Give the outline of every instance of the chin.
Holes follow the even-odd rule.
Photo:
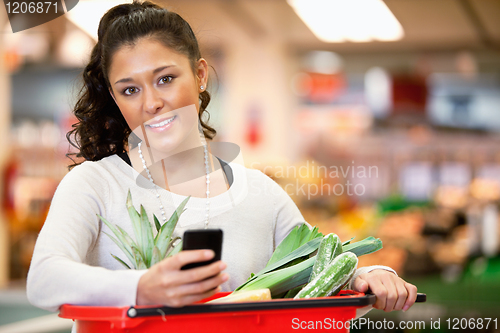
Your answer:
[[[150,140],[150,147],[154,149],[158,154],[164,154],[168,155],[174,152],[180,148],[180,141],[176,140],[172,140],[168,139],[170,140]]]

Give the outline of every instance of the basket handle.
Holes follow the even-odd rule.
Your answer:
[[[427,298],[426,294],[424,293],[417,293],[417,297],[415,303],[421,303],[426,302]],[[374,295],[371,290],[369,290],[364,294],[369,295]]]

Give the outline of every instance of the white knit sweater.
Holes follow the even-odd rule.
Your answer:
[[[76,167],[66,175],[57,188],[46,220],[37,240],[27,281],[27,297],[33,305],[55,312],[63,304],[114,306],[135,305],[138,280],[147,270],[127,270],[112,257],[111,253],[128,262],[126,257],[104,232],[113,233],[97,218],[98,214],[127,231],[130,235],[134,235],[129,216],[125,206],[127,191],[131,191],[134,206],[138,209],[142,203],[152,221],[152,215],[161,216],[158,199],[153,185],[115,154],[96,162],[86,162]],[[211,199],[209,228],[221,228],[224,233],[222,259],[227,265],[226,271],[231,279],[222,285],[223,292],[233,290],[248,278],[252,272],[256,273],[265,266],[277,244],[297,225],[304,223],[303,217],[295,204],[282,188],[260,171],[246,168],[236,163],[230,163],[234,180],[229,190]],[[174,233],[180,237],[186,229],[203,228],[204,223],[206,199],[191,197]],[[160,188],[159,192],[168,217],[185,197],[172,193]],[[358,269],[355,277],[376,267]]]

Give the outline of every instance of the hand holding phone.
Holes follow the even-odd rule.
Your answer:
[[[220,265],[216,264],[209,268],[199,270],[199,274],[178,274],[179,266],[178,267],[179,260],[190,263],[180,267],[184,270],[209,264],[217,261],[221,259],[222,239],[222,230],[203,229],[185,231],[183,243],[183,250],[198,250],[209,249],[215,252],[215,256],[211,260],[200,262],[192,262],[197,259],[208,258],[202,254],[203,250],[198,253],[179,253],[174,256],[181,256],[182,259],[170,257],[153,266],[140,278],[137,290],[137,305],[143,305],[164,304],[168,306],[176,307],[188,305],[213,295],[221,285],[228,280],[229,276],[221,271],[226,268],[224,264]],[[172,283],[166,285],[162,282],[167,274],[171,277]],[[166,296],[170,294],[175,296]]]
[[[221,259],[222,243],[223,237],[223,233],[221,229],[194,229],[192,230],[188,230],[184,232],[183,243],[182,250],[188,250],[209,249],[214,251],[215,255],[212,259],[207,261],[201,262],[191,263],[183,266],[180,270],[184,270],[202,266],[215,262]]]

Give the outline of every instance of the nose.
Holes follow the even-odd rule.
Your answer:
[[[157,91],[153,88],[146,88],[144,89],[143,100],[143,105],[144,109],[147,113],[154,114],[158,113],[163,108],[164,104],[164,102],[160,95],[158,91]]]

